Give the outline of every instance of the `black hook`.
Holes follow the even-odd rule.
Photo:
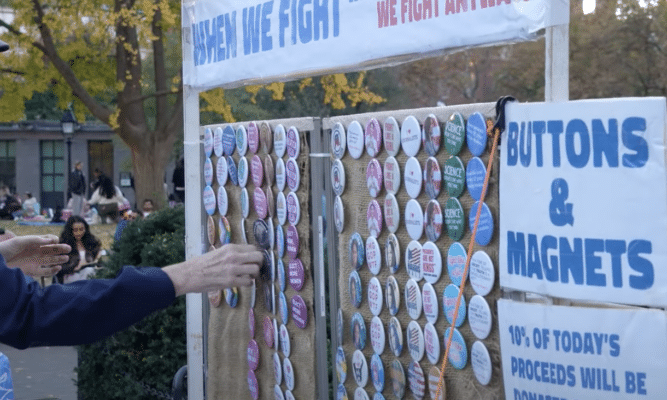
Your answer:
[[[499,129],[501,133],[505,128],[505,105],[509,102],[517,101],[514,97],[510,96],[501,96],[496,103],[496,118],[495,122],[493,126],[493,130]]]

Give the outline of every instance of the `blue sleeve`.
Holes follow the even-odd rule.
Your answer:
[[[0,342],[20,349],[39,346],[67,346],[92,343],[115,332],[126,328],[139,321],[152,312],[169,306],[175,298],[175,290],[169,277],[159,268],[148,267],[144,268],[125,267],[115,279],[84,280],[64,285],[52,285],[42,289],[36,282],[28,283],[19,269],[7,267],[4,258],[0,257]]]

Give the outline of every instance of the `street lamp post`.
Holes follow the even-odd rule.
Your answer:
[[[65,176],[64,200],[65,208],[68,200],[67,195],[69,187],[70,172],[71,164],[71,144],[75,129],[76,119],[73,114],[71,110],[66,110],[61,120],[61,124],[62,132],[66,142],[67,148],[67,156]]]

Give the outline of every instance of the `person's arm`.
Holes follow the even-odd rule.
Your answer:
[[[90,200],[87,202],[92,205],[97,204],[98,204],[101,198],[100,192],[100,188],[98,187],[93,193]]]

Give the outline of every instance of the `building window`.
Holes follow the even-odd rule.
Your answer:
[[[12,193],[16,193],[16,142],[13,140],[0,140],[0,185],[7,185],[10,189]]]
[[[48,198],[52,196],[57,197],[62,197],[65,190],[65,173],[64,146],[63,141],[42,140],[41,145],[41,189],[43,202]]]

